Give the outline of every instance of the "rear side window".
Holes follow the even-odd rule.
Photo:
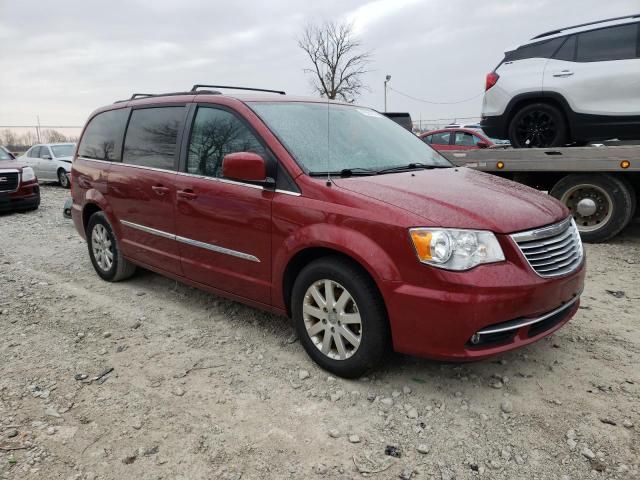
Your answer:
[[[551,58],[563,41],[564,41],[565,37],[561,37],[559,38],[555,38],[523,46],[513,51],[506,53],[504,61],[510,61],[527,59],[532,58]]]
[[[590,62],[614,60],[630,59],[638,57],[638,29],[640,24],[636,24],[638,23],[606,28],[577,34],[577,62]]]
[[[123,163],[168,170],[176,170],[177,150],[177,140],[184,124],[185,109],[182,105],[178,107],[158,107],[134,110],[131,115],[126,134],[123,157]]]
[[[237,152],[251,152],[259,154],[264,158],[268,158],[268,153],[247,125],[233,114],[225,110],[214,108],[200,107],[197,112],[191,135],[188,153],[187,172],[213,177],[222,177],[222,160],[225,155]]]
[[[576,36],[574,35],[568,37],[562,46],[556,53],[553,58],[558,60],[571,61],[571,62],[575,61],[576,40]]]
[[[432,141],[431,143],[435,145],[449,145],[450,141],[451,132],[442,132],[440,133],[436,133],[432,135]]]
[[[432,142],[432,135],[428,135],[424,137],[423,136],[423,141],[428,144],[431,144]]]
[[[109,161],[120,161],[122,145],[122,140],[125,128],[129,110],[125,109],[120,109],[103,112],[97,115],[92,119],[86,129],[79,146],[78,151],[78,156],[93,159]]]

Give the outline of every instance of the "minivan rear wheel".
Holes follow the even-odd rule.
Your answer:
[[[511,120],[508,133],[511,144],[514,148],[543,148],[564,146],[567,142],[567,128],[565,120],[561,112],[555,107],[546,103],[534,103],[523,107],[515,114]]]
[[[135,273],[136,266],[124,258],[121,253],[118,241],[106,216],[103,212],[96,212],[90,217],[87,228],[87,241],[90,258],[97,273],[101,278],[107,281],[114,282],[120,281],[130,277]]]
[[[371,278],[357,266],[338,257],[325,257],[314,261],[305,267],[296,278],[292,293],[292,313],[299,339],[309,356],[323,368],[341,377],[352,378],[358,377],[376,366],[389,349],[389,330],[385,306],[378,290]]]

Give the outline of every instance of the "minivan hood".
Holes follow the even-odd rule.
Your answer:
[[[457,228],[489,230],[498,233],[510,233],[534,228],[560,221],[568,216],[568,212],[562,204],[550,196],[528,187],[499,177],[463,167],[426,170],[416,170],[408,172],[359,177],[341,178],[334,179],[334,183],[340,187],[398,207],[422,217],[427,221],[424,226],[435,226]]]

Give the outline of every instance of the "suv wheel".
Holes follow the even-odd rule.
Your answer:
[[[513,117],[509,125],[509,137],[511,144],[514,148],[531,148],[535,147],[542,148],[564,146],[567,142],[567,127],[562,113],[555,107],[551,105],[543,103],[534,103],[526,106],[519,110]]]
[[[339,376],[350,378],[358,377],[375,366],[383,357],[389,346],[389,332],[385,306],[375,285],[368,275],[359,268],[337,257],[327,257],[316,260],[305,267],[296,279],[292,294],[292,313],[300,341],[311,358],[323,368]]]
[[[102,279],[112,282],[123,280],[132,276],[136,269],[135,265],[126,260],[121,254],[118,243],[111,226],[106,216],[103,212],[97,212],[90,217],[87,229],[87,241],[90,257],[95,270]]]
[[[70,187],[70,183],[69,178],[67,172],[63,169],[59,169],[57,174],[60,185],[64,188],[68,188]]]

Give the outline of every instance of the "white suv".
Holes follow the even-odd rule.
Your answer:
[[[552,31],[537,36],[527,43],[505,53],[505,57],[495,69],[487,75],[481,122],[482,129],[491,137],[508,139],[515,148],[538,147],[552,147],[595,140],[640,138],[640,14],[579,25]]]

